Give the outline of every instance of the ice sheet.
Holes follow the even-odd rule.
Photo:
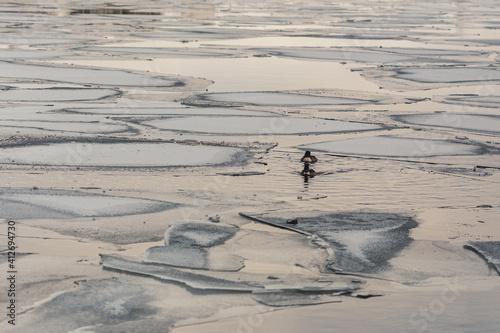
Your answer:
[[[464,246],[464,247],[473,251],[480,255],[486,262],[489,265],[500,275],[500,241],[487,241],[483,242],[479,241],[471,242]]]
[[[57,143],[59,144],[27,146],[4,148],[0,150],[0,163],[17,164],[64,166],[116,167],[160,167],[183,166],[216,165],[234,162],[242,156],[245,150],[238,148],[210,146],[193,146],[168,143],[117,143],[113,144],[95,143]]]
[[[433,126],[439,127],[452,128],[476,131],[496,133],[500,132],[500,117],[487,115],[459,114],[442,113],[440,114],[419,114],[394,116],[394,118],[405,123],[420,125]]]
[[[158,128],[168,130],[217,134],[231,134],[235,135],[246,134],[300,134],[323,133],[332,133],[373,130],[383,128],[379,125],[318,119],[306,119],[282,117],[200,117],[166,118],[164,119],[145,121],[141,123]]]
[[[119,95],[120,91],[109,89],[76,88],[51,88],[49,89],[18,89],[0,90],[0,101],[7,101],[34,102],[57,101],[77,101],[98,100]]]
[[[471,155],[481,153],[483,147],[476,144],[469,144],[440,140],[414,139],[410,138],[383,136],[368,137],[340,140],[309,144],[300,146],[301,149],[316,150],[332,153],[376,156],[399,157],[415,157],[413,158],[423,157],[449,155]]]
[[[472,82],[481,82],[496,81],[500,80],[500,72],[494,69],[486,68],[477,68],[449,67],[447,68],[411,68],[398,70],[397,77],[418,82],[437,83],[449,83]]]
[[[227,108],[192,108],[188,107],[184,108],[148,108],[134,107],[126,108],[124,107],[120,108],[109,107],[107,108],[75,108],[67,109],[64,111],[86,114],[98,114],[122,116],[149,115],[230,115],[253,116],[270,116],[275,115],[272,113],[257,111],[243,110]]]
[[[46,190],[36,190],[6,189],[0,189],[0,203],[2,206],[2,218],[21,219],[71,218],[82,217],[115,216],[119,216],[150,213],[171,209],[178,205],[169,202],[126,197],[105,195],[89,194],[76,191]]]
[[[334,260],[328,266],[334,269],[339,269],[350,272],[379,272],[389,268],[389,262],[397,253],[410,244],[412,240],[409,235],[409,230],[419,225],[412,217],[390,213],[368,212],[343,212],[318,215],[314,212],[304,217],[300,212],[282,212],[281,216],[285,215],[287,217],[279,217],[275,214],[248,214],[252,216],[285,227],[291,226],[286,222],[293,218],[297,218],[299,223],[291,225],[295,229],[319,236],[335,249]]]
[[[239,93],[217,93],[204,95],[203,98],[210,100],[225,102],[240,103],[254,105],[281,105],[285,106],[302,105],[348,105],[363,104],[370,101],[351,98],[314,96],[312,95],[294,94],[274,92],[241,92]]]
[[[96,84],[118,86],[164,87],[171,87],[179,84],[178,81],[142,74],[137,74],[129,72],[116,70],[102,70],[82,68],[56,67],[52,66],[32,65],[19,64],[10,62],[0,61],[0,77],[8,78],[27,79],[37,79],[50,81],[65,82],[80,84]]]
[[[12,132],[19,131],[23,132],[24,129],[31,128],[52,131],[87,133],[114,133],[128,131],[129,127],[121,124],[98,122],[99,121],[91,122],[71,122],[33,121],[21,121],[17,120],[13,121],[5,120],[0,120],[0,127],[4,127],[2,130],[6,132]]]

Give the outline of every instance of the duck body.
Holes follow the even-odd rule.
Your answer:
[[[301,163],[302,162],[310,164],[313,164],[317,162],[318,160],[315,156],[311,155],[311,153],[310,151],[306,151],[304,155],[301,159]]]

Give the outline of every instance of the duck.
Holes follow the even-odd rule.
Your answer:
[[[312,164],[317,162],[318,160],[315,156],[311,155],[311,153],[310,151],[306,151],[304,155],[301,159],[301,162]]]

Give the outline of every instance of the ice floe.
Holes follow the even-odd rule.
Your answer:
[[[111,89],[89,88],[50,88],[46,89],[16,89],[0,90],[0,101],[7,101],[11,102],[15,101],[24,102],[35,102],[58,101],[78,101],[99,100],[120,95],[118,90]]]
[[[65,332],[73,331],[80,332],[90,332],[87,330],[83,331],[77,329],[93,325],[91,332],[115,328],[117,323],[124,324],[147,318],[156,313],[159,309],[152,304],[155,299],[154,294],[147,292],[147,288],[138,284],[123,282],[117,279],[97,279],[85,282],[83,287],[75,290],[67,291],[56,296],[34,310],[36,317],[23,328],[29,332],[42,331],[60,331],[63,326]]]
[[[67,55],[66,53],[52,51],[32,50],[5,49],[0,49],[0,59],[33,59],[52,58],[56,58],[61,57]]]
[[[475,252],[483,258],[489,266],[493,269],[500,275],[500,241],[474,241],[467,243],[464,247]]]
[[[371,52],[363,50],[348,50],[341,48],[329,49],[321,48],[316,49],[314,48],[296,48],[292,49],[287,49],[269,50],[270,54],[280,56],[298,58],[314,59],[338,61],[374,62],[379,63],[408,61],[411,57],[395,54],[376,52]]]
[[[113,133],[124,132],[131,129],[128,126],[121,124],[98,122],[100,121],[88,122],[66,122],[62,121],[58,122],[50,121],[31,121],[9,120],[0,120],[0,126],[3,132],[12,132],[16,131],[25,132],[26,129],[39,129],[45,131],[75,132],[78,133]]]
[[[78,68],[62,67],[35,65],[20,64],[4,61],[0,61],[0,77],[32,80],[37,79],[42,80],[73,83],[78,84],[92,84],[118,86],[164,87],[171,87],[183,84],[178,80],[156,77],[152,75],[139,74],[118,70],[113,70]]]
[[[492,68],[458,67],[439,67],[437,68],[417,68],[399,69],[397,72],[397,77],[409,80],[425,83],[454,83],[477,82],[500,81],[500,71]]]
[[[217,93],[202,95],[200,96],[202,99],[230,103],[237,103],[253,105],[289,106],[298,105],[349,105],[364,104],[372,101],[352,98],[319,96],[311,95],[274,92],[240,92],[238,93]]]
[[[472,105],[476,106],[485,107],[496,107],[500,102],[500,96],[484,96],[474,95],[472,96],[448,96],[444,98],[444,101],[451,103],[458,104]]]
[[[64,110],[65,112],[85,114],[98,114],[119,116],[164,115],[220,115],[243,116],[273,116],[274,114],[268,112],[226,108],[194,108],[190,107],[180,108],[160,108],[158,107],[154,108],[128,107],[130,108],[120,107],[102,107],[100,108],[69,108]]]
[[[149,263],[154,263],[187,268],[228,271],[237,271],[244,267],[243,262],[243,258],[229,253],[210,253],[209,248],[220,245],[235,235],[239,228],[235,226],[226,224],[197,221],[183,221],[174,223],[167,231],[165,235],[165,246],[160,246],[152,247],[147,249],[144,257],[144,262]]]
[[[167,118],[155,120],[151,120],[140,122],[143,124],[166,130],[219,134],[280,134],[301,134],[324,133],[333,133],[374,130],[384,128],[380,125],[329,120],[280,117],[236,117],[229,116],[225,117],[197,117]]]
[[[341,298],[336,295],[312,294],[308,294],[293,292],[262,292],[258,293],[253,293],[252,298],[260,303],[270,306],[277,307],[297,306],[314,305],[328,303],[332,303],[341,302]]]
[[[256,289],[263,289],[263,286],[256,285],[251,283],[242,281],[238,282],[222,278],[213,277],[205,275],[200,272],[193,272],[172,267],[167,265],[149,264],[128,259],[115,256],[106,255],[102,254],[101,256],[103,267],[109,269],[153,277],[161,280],[177,282],[184,284],[192,288],[210,290],[227,290],[245,292],[250,292]]]
[[[17,164],[59,166],[106,167],[160,167],[183,166],[218,165],[243,161],[246,150],[239,148],[214,146],[186,145],[171,143],[59,143],[48,145],[35,145],[0,148],[0,164]]]
[[[77,50],[86,51],[90,51],[102,53],[120,54],[145,55],[153,55],[156,57],[166,56],[171,57],[227,57],[233,54],[229,53],[193,49],[165,48],[157,47],[121,47],[117,46],[113,47],[109,46],[103,46],[99,47],[88,47]]]
[[[410,244],[412,240],[409,235],[409,230],[419,225],[412,217],[391,213],[365,212],[345,212],[316,215],[303,217],[300,212],[294,213],[286,213],[286,217],[278,217],[274,214],[244,214],[250,217],[283,228],[304,232],[318,236],[332,246],[335,250],[334,261],[327,265],[331,268],[352,272],[375,272],[389,268],[389,262],[397,253]],[[297,223],[291,229],[286,222],[291,218],[297,218]]]
[[[322,151],[331,153],[378,156],[395,157],[415,157],[413,158],[448,155],[467,155],[480,154],[484,149],[483,145],[468,143],[459,143],[451,141],[441,140],[419,139],[399,137],[383,136],[378,136],[374,137],[366,137],[331,141],[309,144],[300,146],[301,149]]]
[[[393,116],[393,118],[402,122],[411,124],[420,125],[459,129],[483,132],[498,133],[500,132],[500,117],[488,115],[462,114],[440,113],[436,114],[417,114]]]
[[[50,190],[43,189],[35,190],[0,188],[0,204],[2,208],[2,217],[12,219],[49,219],[110,216],[118,216],[153,213],[174,208],[179,205],[170,202],[108,195],[91,194],[78,191]]]

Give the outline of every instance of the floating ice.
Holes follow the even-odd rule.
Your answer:
[[[160,246],[148,248],[144,256],[143,262],[195,269],[199,269],[217,271],[238,271],[244,267],[244,258],[228,253],[223,253],[211,254],[209,250],[201,247],[191,247],[180,245],[171,245],[167,246]]]
[[[68,218],[87,217],[118,216],[153,213],[174,208],[178,205],[173,203],[162,201],[105,195],[92,194],[76,191],[50,190],[30,190],[8,189],[0,189],[0,204],[2,208],[2,217],[13,219],[45,219]]]
[[[102,263],[105,268],[131,273],[154,277],[158,279],[182,283],[192,288],[210,290],[220,290],[235,291],[250,292],[256,289],[263,289],[263,287],[258,285],[245,282],[237,282],[225,279],[212,277],[199,273],[195,273],[179,269],[165,265],[149,264],[130,260],[113,256],[101,254]]]
[[[287,274],[285,278],[297,283],[293,285],[288,285],[281,280],[276,281],[268,280],[264,283],[253,280],[258,279],[262,281],[262,276],[251,274],[243,274],[239,272],[218,272],[224,277],[215,277],[204,273],[204,271],[195,271],[158,264],[149,264],[115,256],[101,254],[102,264],[104,268],[115,270],[127,273],[138,274],[155,278],[161,280],[179,282],[195,289],[249,292],[261,292],[267,290],[291,292],[291,291],[316,293],[351,292],[359,289],[364,285],[364,281],[348,278],[337,277],[333,280],[325,276],[319,282],[317,277],[305,277],[301,275],[293,274]]]
[[[65,53],[51,51],[31,50],[6,49],[5,49],[0,49],[0,59],[34,59],[49,58],[53,58],[60,57],[66,55]]]
[[[500,80],[500,73],[498,70],[487,68],[475,68],[453,67],[448,67],[446,68],[417,68],[399,69],[397,72],[397,77],[413,81],[425,83],[450,83],[473,82],[481,82],[496,81]]]
[[[65,82],[80,84],[96,84],[118,86],[162,87],[171,87],[181,84],[176,80],[171,80],[150,75],[138,74],[117,70],[112,70],[76,68],[33,65],[18,64],[4,61],[0,61],[0,77],[9,78],[37,79],[50,81]]]
[[[229,53],[203,51],[196,49],[186,49],[184,50],[176,48],[147,47],[115,47],[103,46],[101,47],[88,47],[80,49],[86,51],[92,51],[102,53],[132,54],[153,55],[157,56],[192,57],[212,57],[233,56]]]
[[[119,95],[119,91],[110,89],[74,88],[51,88],[47,89],[18,89],[0,90],[0,101],[38,102],[47,101],[74,101],[97,100]]]
[[[119,322],[121,327],[127,323],[149,318],[159,311],[153,304],[155,300],[154,294],[145,287],[138,284],[126,283],[114,278],[86,281],[82,288],[65,292],[58,295],[47,301],[43,306],[39,306],[34,309],[35,317],[31,320],[23,323],[23,332],[34,332],[41,331],[52,332],[61,331],[68,332],[74,330],[81,332],[78,328],[97,325],[98,330],[112,331]]]
[[[181,222],[176,222],[165,232],[165,245],[178,245],[204,247],[210,247],[222,244],[229,239],[233,237],[239,229],[237,226],[219,223],[215,223],[195,221],[188,222],[180,221]]]
[[[217,93],[202,95],[202,99],[224,102],[249,104],[252,105],[290,105],[344,105],[363,104],[371,101],[351,98],[318,96],[310,95],[272,92],[242,92],[240,93]]]
[[[443,113],[441,114],[424,114],[402,115],[394,116],[395,119],[405,123],[421,125],[442,127],[449,128],[454,128],[467,130],[491,132],[496,133],[500,132],[500,117],[487,115],[455,114]]]
[[[464,248],[471,250],[475,252],[483,258],[488,264],[492,268],[500,275],[500,241],[484,241],[482,242],[476,241],[474,242],[470,242],[466,245],[464,245]]]
[[[249,214],[250,218],[256,218],[281,227],[288,228],[286,221],[292,217],[298,219],[298,224],[294,225],[293,229],[316,235],[328,242],[335,250],[335,260],[329,266],[352,272],[377,272],[387,268],[390,260],[401,250],[407,246],[412,240],[409,236],[409,230],[418,226],[417,222],[412,217],[389,213],[363,212],[346,212],[314,216],[300,217],[300,215],[283,217],[276,217],[269,214]]]
[[[105,108],[75,108],[67,109],[64,111],[85,114],[98,114],[122,116],[153,115],[226,115],[257,116],[270,116],[274,115],[273,113],[257,111],[242,110],[227,108],[193,108],[189,107],[183,108],[148,108],[132,107],[128,108],[114,107],[109,107]]]
[[[338,48],[333,49],[331,48],[326,49],[322,48],[317,49],[311,48],[300,48],[298,49],[288,49],[272,50],[270,54],[281,56],[299,58],[318,59],[325,60],[346,61],[369,62],[383,63],[390,62],[397,62],[408,61],[411,57],[394,54],[379,52],[373,52],[361,50],[353,50]]]
[[[88,42],[88,40],[67,38],[39,38],[31,37],[19,38],[18,34],[12,36],[6,35],[4,39],[0,39],[0,44],[4,44],[27,45],[46,45],[69,44],[75,44],[80,45],[83,43]],[[23,16],[22,20],[26,20],[26,16]]]
[[[300,146],[302,149],[323,151],[331,153],[394,157],[423,157],[449,155],[468,155],[481,153],[483,147],[475,144],[467,144],[441,140],[416,139],[385,136],[378,136],[376,137],[366,137],[323,142],[304,145]]]
[[[170,130],[219,134],[292,134],[325,133],[330,133],[373,130],[383,128],[379,125],[318,119],[306,119],[282,117],[185,117],[181,118],[169,118],[145,121],[141,123],[161,129]]]
[[[175,222],[167,231],[165,235],[165,242],[166,246],[159,246],[148,248],[144,257],[144,262],[149,263],[154,263],[196,269],[202,269],[228,271],[237,271],[244,267],[242,258],[238,256],[227,253],[210,252],[209,248],[222,244],[235,235],[239,228],[235,226],[219,223],[215,224],[210,222],[193,221],[187,222],[183,221],[181,222]]]
[[[471,105],[475,105],[483,107],[496,107],[500,102],[500,96],[460,96],[458,97],[452,96],[448,97],[446,97],[446,101],[454,103],[458,103]]]
[[[97,122],[99,121],[91,122],[68,122],[38,121],[0,120],[0,128],[4,127],[10,128],[11,132],[16,131],[24,132],[23,129],[38,129],[50,131],[74,132],[81,133],[114,133],[127,131],[130,127],[120,124]]]
[[[270,306],[276,307],[297,306],[314,305],[328,303],[334,303],[341,302],[341,298],[337,296],[318,294],[306,294],[294,292],[262,292],[252,294],[252,298],[260,303]]]
[[[26,164],[57,166],[120,167],[159,167],[182,166],[215,165],[233,162],[240,162],[246,150],[240,148],[209,146],[195,146],[170,143],[60,143],[48,145],[39,145],[3,148],[0,151],[0,163],[9,164]]]

